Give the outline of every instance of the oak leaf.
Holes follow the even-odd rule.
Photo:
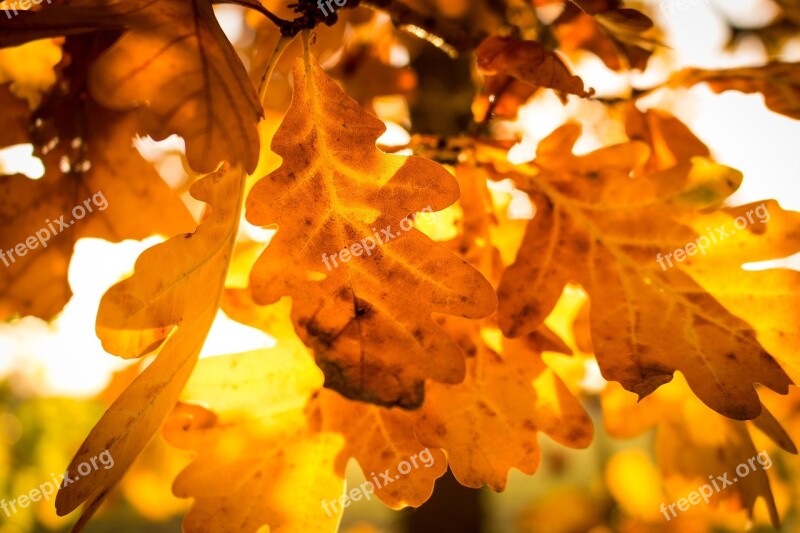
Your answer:
[[[800,320],[796,311],[800,305],[800,272],[784,268],[773,268],[753,270],[741,268],[742,264],[780,259],[800,253],[800,213],[783,209],[774,199],[724,209],[696,217],[688,222],[699,235],[708,234],[709,229],[722,228],[728,235],[705,254],[687,261],[685,270],[731,312],[745,320],[758,332],[758,340],[769,353],[773,354],[795,383],[800,382],[800,367],[796,355],[800,349]],[[746,228],[738,229],[744,220]]]
[[[597,55],[609,69],[620,71],[628,68],[644,70],[657,42],[642,35],[654,25],[650,19],[636,10],[621,8],[619,0],[582,0],[574,2],[567,2],[563,11],[553,22],[552,29],[561,49],[568,53],[581,49],[587,50]]]
[[[469,359],[467,377],[461,385],[431,384],[416,427],[418,438],[424,444],[446,449],[451,470],[462,485],[476,488],[486,484],[495,491],[504,490],[509,469],[515,468],[527,474],[534,474],[541,458],[536,434],[541,431],[565,446],[583,448],[591,442],[593,431],[591,421],[581,405],[555,373],[542,362],[538,346],[546,345],[536,333],[528,338],[502,341],[502,352],[482,342],[474,356]],[[487,329],[481,335],[499,335],[500,331]]]
[[[534,330],[550,313],[567,281],[580,283],[591,299],[592,342],[603,376],[644,397],[671,380],[675,370],[681,370],[694,393],[709,406],[732,419],[755,419],[762,408],[752,384],[759,383],[785,394],[791,381],[774,357],[763,348],[753,327],[729,311],[687,274],[676,259],[673,268],[660,267],[657,259],[696,240],[696,232],[678,219],[714,208],[738,187],[742,177],[734,170],[698,157],[653,175],[641,173],[650,153],[645,144],[630,142],[612,146],[578,157],[570,152],[580,133],[578,125],[565,125],[539,144],[535,161],[513,176],[519,187],[529,194],[537,209],[515,263],[504,274],[499,289],[499,325],[508,336],[519,336]]]
[[[252,289],[257,302],[268,305],[286,294],[293,298],[292,317],[301,339],[312,348],[326,376],[326,385],[348,397],[388,406],[416,407],[422,404],[424,379],[454,383],[463,379],[464,363],[460,349],[437,328],[430,315],[435,312],[478,318],[492,313],[496,300],[490,285],[470,266],[411,227],[407,217],[424,209],[441,210],[459,197],[456,182],[442,167],[421,158],[393,156],[378,151],[374,143],[385,128],[381,122],[361,110],[319,67],[307,51],[294,68],[295,92],[293,102],[273,141],[272,149],[283,158],[283,166],[254,185],[247,202],[247,220],[256,225],[278,224],[278,232],[252,271]],[[361,247],[346,256],[338,252],[355,245]],[[369,238],[375,248],[366,253]]]
[[[97,321],[98,334],[107,348],[124,357],[138,357],[160,347],[157,357],[116,400],[90,433],[68,467],[70,473],[79,465],[107,449],[115,461],[114,469],[100,470],[60,489],[56,501],[56,508],[60,515],[69,513],[84,501],[88,503],[75,529],[80,530],[112,487],[118,482],[173,408],[194,367],[210,327],[217,313],[226,274],[235,243],[243,194],[244,172],[227,166],[193,184],[191,191],[194,197],[211,205],[211,214],[194,232],[177,236],[142,253],[136,263],[133,276],[112,287],[102,299]]]
[[[429,449],[415,436],[415,425],[419,414],[395,408],[387,408],[347,399],[333,391],[325,389],[319,391],[309,407],[310,417],[322,430],[340,433],[345,437],[345,446],[337,458],[336,468],[339,475],[344,476],[348,462],[351,457],[356,459],[366,479],[376,485],[375,480],[381,485],[374,486],[374,495],[391,508],[398,509],[408,505],[416,507],[426,502],[433,492],[434,482],[447,471],[447,459],[443,451],[437,448]],[[409,472],[399,472],[398,467],[404,461],[409,464]],[[389,471],[389,480],[380,474]]]
[[[542,359],[542,352],[571,353],[570,348],[546,326],[520,339],[503,339],[492,316],[478,323],[457,317],[440,317],[440,324],[462,347],[468,355],[466,380],[456,385],[432,383],[428,385],[428,395],[417,416],[415,428],[418,440],[424,444],[445,449],[449,466],[457,480],[464,485],[476,488],[485,484],[497,491],[504,490],[509,469],[514,468],[532,475],[539,465],[538,431],[569,447],[582,448],[590,444],[593,432],[591,420],[577,399],[560,378]],[[487,172],[466,163],[455,167],[462,194],[459,202],[463,215],[460,235],[445,244],[478,267],[492,283],[498,283],[504,270],[499,254],[490,241],[491,230],[501,219],[495,208],[488,187]]]

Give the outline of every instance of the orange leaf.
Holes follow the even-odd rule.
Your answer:
[[[732,169],[697,158],[653,175],[640,174],[650,154],[645,145],[633,142],[608,147],[577,157],[570,152],[581,131],[573,124],[558,129],[540,144],[534,164],[515,176],[520,187],[531,195],[537,209],[515,263],[505,272],[499,289],[499,322],[506,335],[517,336],[533,330],[548,316],[567,281],[579,282],[590,296],[592,343],[605,379],[620,381],[625,388],[644,397],[671,380],[675,370],[681,370],[693,391],[709,406],[727,416],[738,419],[756,418],[762,408],[752,384],[759,383],[784,394],[792,380],[759,341],[755,329],[724,307],[686,272],[677,258],[669,269],[663,256],[694,242],[698,235],[682,221],[719,205],[739,184],[742,176]]]
[[[416,407],[422,403],[424,379],[453,383],[463,380],[464,362],[459,347],[441,333],[431,318],[433,312],[476,318],[491,314],[496,302],[490,284],[473,268],[410,226],[409,215],[424,209],[439,211],[457,199],[458,189],[454,179],[440,166],[423,158],[392,156],[376,150],[375,141],[385,128],[378,120],[362,111],[319,67],[307,52],[294,68],[295,94],[291,107],[273,142],[273,150],[283,158],[283,166],[254,185],[247,202],[248,221],[258,225],[278,224],[278,232],[254,267],[251,280],[255,300],[265,305],[289,294],[293,300],[293,320],[303,341],[314,349],[315,356],[326,377],[326,385],[351,398],[389,406]]]

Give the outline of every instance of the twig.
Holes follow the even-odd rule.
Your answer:
[[[429,42],[454,58],[460,54],[476,47],[486,36],[483,32],[474,35],[454,21],[424,15],[396,0],[348,0],[343,9],[352,9],[361,5],[388,13],[395,26]],[[284,37],[294,37],[303,30],[312,29],[321,23],[332,26],[338,19],[335,12],[327,16],[323,15],[314,0],[298,0],[289,6],[298,16],[292,20],[282,19],[263,6],[258,0],[212,0],[216,3],[227,3],[239,5],[257,11],[265,16],[277,26]]]

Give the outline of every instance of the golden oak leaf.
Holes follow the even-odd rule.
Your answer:
[[[707,83],[712,90],[718,93],[731,90],[747,93],[760,93],[764,95],[765,105],[773,111],[800,121],[800,63],[792,63],[773,61],[763,66],[725,69],[720,70],[686,69],[673,75],[669,82],[669,86],[690,86],[700,83]]]
[[[489,75],[505,74],[534,86],[554,89],[562,102],[566,102],[566,94],[572,94],[585,98],[595,94],[593,89],[586,90],[582,81],[578,76],[574,76],[561,58],[556,54],[545,49],[539,42],[528,40],[522,41],[508,37],[492,36],[483,41],[476,51],[478,65],[482,72]]]
[[[0,180],[0,245],[5,252],[0,274],[0,318],[7,318],[16,313],[50,319],[61,310],[72,294],[66,276],[75,241],[84,237],[94,237],[116,242],[126,239],[141,239],[156,233],[172,234],[192,229],[195,224],[183,203],[132,145],[136,122],[133,114],[105,110],[89,97],[82,81],[91,56],[92,39],[70,38],[65,46],[66,58],[72,63],[64,69],[64,77],[69,80],[70,91],[63,93],[59,88],[48,94],[36,113],[23,116],[22,109],[14,107],[18,123],[28,122],[31,133],[26,142],[34,142],[34,154],[43,160],[46,175],[38,181],[20,175],[8,176]]]
[[[346,399],[332,391],[323,389],[315,392],[307,410],[307,416],[312,422],[312,427],[320,431],[340,433],[345,437],[345,445],[336,458],[335,465],[337,475],[344,478],[348,461],[352,456],[358,461],[367,480],[373,483],[374,495],[390,507],[400,508],[406,505],[419,506],[429,498],[432,492],[434,481],[446,472],[446,458],[440,450],[429,450],[430,460],[423,462],[418,456],[425,448],[414,436],[415,415],[399,409],[389,409]],[[279,303],[268,306],[257,306],[247,290],[226,290],[222,306],[227,315],[244,324],[263,330],[278,340],[278,345],[293,346],[298,342],[289,318],[289,299],[282,299]],[[394,479],[399,463],[408,460],[413,454],[418,466],[409,473]],[[382,473],[386,473],[392,480],[384,484]],[[376,478],[381,485],[376,487],[372,480]]]
[[[695,490],[700,485],[709,483],[709,477],[729,473],[728,480],[735,483],[720,491],[714,491],[710,501],[713,506],[717,498],[729,500],[738,497],[742,499],[742,505],[752,513],[757,497],[765,497],[773,526],[778,527],[779,517],[765,469],[772,466],[767,451],[755,464],[756,469],[749,465],[750,472],[743,475],[735,469],[759,455],[747,428],[747,422],[732,420],[710,410],[690,394],[684,380],[679,378],[642,401],[612,382],[602,394],[603,417],[607,430],[615,437],[630,438],[654,427],[657,431],[656,449],[662,473],[669,491],[676,499],[687,495],[686,489]],[[751,422],[773,440],[791,453],[798,453],[790,437],[764,406],[760,416]]]
[[[346,444],[336,461],[337,474],[344,476],[348,461],[352,457],[357,460],[367,481],[373,484],[374,495],[391,508],[398,509],[408,505],[416,507],[424,503],[432,494],[435,481],[447,471],[447,458],[440,449],[427,449],[415,436],[414,427],[418,414],[395,408],[391,409],[346,399],[333,391],[322,389],[309,407],[311,420],[316,420],[321,430],[340,433],[344,436]],[[404,461],[407,465],[408,472],[400,472],[401,465]]]
[[[343,398],[337,393],[323,389],[315,392],[306,412],[314,428],[321,431],[341,433],[345,439],[345,446],[337,456],[335,464],[337,475],[344,478],[348,461],[352,456],[358,461],[367,480],[373,483],[374,495],[390,507],[400,508],[406,505],[419,506],[429,498],[432,492],[434,481],[446,472],[446,459],[441,450],[428,450],[420,460],[419,454],[426,448],[414,436],[415,414],[397,409],[389,409]],[[278,340],[278,345],[293,346],[298,342],[289,319],[289,299],[282,299],[279,303],[268,306],[257,306],[247,290],[226,290],[222,306],[227,315],[244,324],[263,330]],[[412,455],[417,468],[395,479],[398,466],[402,461],[409,461]],[[390,481],[385,483],[381,472],[389,476]]]
[[[540,143],[534,164],[518,167],[517,186],[529,193],[537,209],[515,263],[505,271],[499,290],[499,325],[508,336],[519,336],[536,328],[548,316],[567,281],[580,283],[591,299],[592,342],[603,376],[644,397],[671,379],[675,370],[680,370],[697,396],[716,411],[736,419],[756,418],[762,409],[753,385],[758,382],[785,395],[791,379],[759,342],[755,329],[727,309],[684,271],[677,259],[668,269],[663,254],[670,254],[698,238],[694,230],[679,220],[719,205],[739,184],[742,176],[732,169],[699,158],[655,174],[642,175],[640,171],[649,158],[649,150],[642,143],[630,142],[605,148],[577,157],[570,152],[581,131],[577,125],[566,125]]]
[[[60,515],[69,513],[86,500],[87,506],[77,525],[78,530],[85,524],[110,489],[118,482],[173,408],[194,367],[210,327],[217,313],[225,278],[236,237],[243,194],[244,172],[227,166],[193,184],[192,196],[211,205],[211,214],[194,232],[177,236],[142,253],[136,262],[134,275],[112,287],[103,298],[97,321],[99,338],[119,355],[134,358],[158,347],[159,340],[163,342],[156,358],[116,400],[90,433],[68,467],[68,472],[75,472],[77,465],[107,450],[116,461],[113,469],[97,471],[63,487],[58,493],[56,507]]]
[[[461,484],[476,488],[484,484],[497,491],[504,490],[509,469],[516,468],[527,474],[533,474],[538,467],[540,454],[536,434],[541,431],[565,446],[583,448],[590,444],[593,431],[591,421],[581,405],[555,373],[546,366],[536,348],[540,344],[536,335],[529,338],[502,341],[502,354],[485,344],[480,346],[476,355],[468,359],[467,379],[459,385],[430,384],[416,427],[417,436],[423,444],[445,449],[451,470]],[[481,335],[501,336],[499,331],[485,328]]]
[[[287,339],[271,349],[202,359],[187,385],[181,401],[202,403],[211,410],[188,404],[178,406],[165,427],[165,436],[172,445],[197,452],[197,457],[175,480],[174,491],[177,496],[195,498],[195,504],[183,520],[186,531],[234,531],[254,532],[266,524],[272,533],[317,532],[335,532],[342,511],[325,513],[319,502],[335,501],[342,495],[344,479],[334,471],[334,460],[342,445],[341,436],[313,431],[307,426],[304,408],[313,391],[321,387],[323,379],[303,344],[295,337],[293,341]]]
[[[244,67],[218,24],[209,0],[170,0],[155,2],[147,0],[79,0],[68,4],[52,5],[38,13],[21,13],[8,23],[0,17],[0,47],[39,38],[85,32],[94,29],[128,29],[97,61],[89,75],[92,94],[100,104],[111,109],[126,110],[138,108],[139,132],[160,140],[177,133],[186,141],[186,153],[191,167],[197,172],[210,173],[223,161],[241,165],[250,172],[255,168],[259,152],[257,124],[262,115],[262,108]]]
[[[294,67],[295,93],[291,108],[273,140],[273,150],[284,159],[281,167],[254,185],[247,202],[247,220],[256,225],[278,224],[278,232],[252,271],[252,290],[258,303],[273,303],[286,294],[293,298],[292,318],[302,340],[314,349],[315,356],[326,377],[326,386],[341,392],[344,396],[389,406],[415,407],[422,403],[424,379],[454,383],[463,379],[464,361],[459,348],[438,329],[430,315],[435,312],[477,318],[492,313],[496,300],[490,285],[473,268],[414,229],[409,215],[423,210],[438,211],[457,200],[457,183],[441,166],[421,158],[393,156],[378,151],[374,143],[385,128],[380,121],[362,111],[320,68],[307,51]]]

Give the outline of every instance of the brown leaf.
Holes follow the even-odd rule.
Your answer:
[[[572,75],[564,61],[554,53],[548,51],[537,41],[522,41],[508,37],[492,36],[483,41],[476,51],[478,65],[483,73],[488,75],[507,74],[532,85],[554,89],[563,103],[567,100],[565,94],[572,94],[585,98],[594,95],[594,89],[585,90],[583,82],[579,77]]]

